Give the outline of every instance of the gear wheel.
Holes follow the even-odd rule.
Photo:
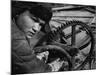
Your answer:
[[[91,43],[90,53],[89,51],[88,55],[85,60],[81,65],[74,69],[75,70],[77,70],[82,69],[83,65],[84,67],[86,63],[92,60],[91,57],[93,57],[93,54],[94,50],[93,52],[95,45],[95,43],[94,36],[90,27],[86,24],[80,21],[74,21],[76,20],[72,21],[67,21],[66,24],[62,24],[60,28],[59,26],[56,30],[57,31],[52,31],[48,34],[49,38],[48,37],[49,41],[55,40],[57,38],[55,38],[57,34],[59,34],[63,37],[65,37],[64,33],[63,35],[63,30],[68,27],[71,26],[81,25],[83,29],[85,29],[89,36],[90,36],[91,40],[89,42],[82,46],[77,49],[81,50],[85,48],[86,46],[87,48],[87,44],[88,45]],[[61,43],[60,42],[60,44],[61,44]]]

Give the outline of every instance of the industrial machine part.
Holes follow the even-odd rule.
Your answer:
[[[93,52],[95,45],[95,43],[93,34],[90,27],[86,24],[80,21],[67,21],[66,24],[62,24],[60,28],[59,26],[56,30],[57,31],[53,31],[49,32],[50,33],[45,36],[49,37],[46,39],[50,40],[47,42],[49,42],[48,44],[44,46],[38,47],[35,48],[37,54],[37,50],[38,52],[49,51],[50,53],[50,55],[48,55],[53,57],[47,57],[50,59],[47,61],[51,62],[52,58],[55,58],[55,53],[57,56],[58,57],[63,58],[65,59],[61,59],[64,60],[66,59],[68,61],[68,69],[62,69],[65,70],[79,70],[83,68],[87,62],[92,62],[92,59],[94,51]],[[84,61],[77,65],[74,64],[76,64],[75,60],[76,62],[75,58],[79,53],[80,55],[80,51],[82,51],[85,47],[89,46],[87,45],[90,45],[90,49],[88,54],[86,56],[84,60]],[[76,45],[76,35],[82,31],[86,31],[87,37],[80,42],[78,42],[80,43]],[[68,35],[64,34],[63,30],[68,27],[71,26],[72,30],[71,34]],[[69,46],[66,41],[62,40],[65,42],[58,41],[60,42],[56,41],[58,39],[56,38],[61,38],[59,39],[64,38],[66,40],[69,38],[71,38],[71,43]],[[60,37],[55,37],[58,35],[60,35]],[[77,30],[76,27],[79,26],[79,27]],[[65,68],[67,68],[67,67],[62,66]]]

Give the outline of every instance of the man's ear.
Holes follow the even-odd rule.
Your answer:
[[[45,25],[45,30],[47,33],[51,31],[51,29],[49,23]]]

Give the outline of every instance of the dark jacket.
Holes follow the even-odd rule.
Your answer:
[[[34,36],[32,39],[27,39],[24,34],[22,31],[21,33],[21,31],[14,22],[15,21],[12,21],[11,30],[11,54],[12,60],[11,58],[12,64],[11,62],[12,66],[11,64],[12,68],[12,73],[14,74],[18,74],[22,73],[20,74],[26,73],[30,73],[47,72],[51,71],[51,68],[42,61],[37,58],[36,59],[36,55],[33,53],[33,49],[34,47],[39,41],[44,34],[40,32],[41,33],[38,33],[35,35]]]

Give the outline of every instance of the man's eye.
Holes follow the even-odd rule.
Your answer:
[[[37,19],[33,17],[30,18],[36,22],[39,22],[38,19]]]
[[[34,19],[35,22],[40,22],[36,19]]]

